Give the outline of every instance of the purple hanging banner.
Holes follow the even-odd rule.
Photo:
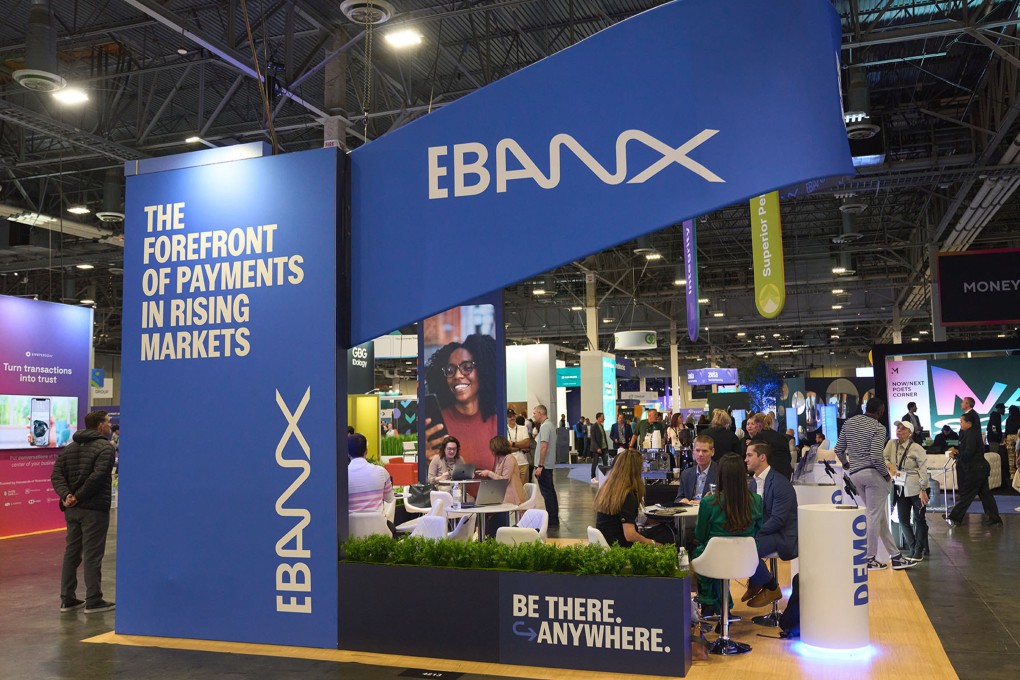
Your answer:
[[[699,333],[699,302],[696,241],[696,230],[695,221],[692,219],[682,222],[684,247],[684,256],[686,283],[686,301],[688,333],[692,342],[697,340]]]

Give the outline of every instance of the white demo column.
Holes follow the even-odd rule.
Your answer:
[[[824,649],[843,650],[863,648],[870,645],[868,573],[866,555],[867,520],[863,509],[851,506],[821,504],[800,506],[798,510],[801,626],[801,640],[806,644]]]

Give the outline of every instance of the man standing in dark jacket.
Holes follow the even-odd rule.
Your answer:
[[[85,416],[86,429],[75,433],[72,442],[59,454],[51,476],[52,485],[59,497],[67,526],[66,544],[61,577],[61,612],[70,612],[84,607],[87,614],[109,611],[115,608],[115,604],[103,599],[101,583],[101,568],[105,550],[112,496],[112,471],[115,455],[114,447],[108,440],[111,433],[110,419],[106,411],[96,410]],[[84,553],[85,602],[76,599],[77,569]]]
[[[770,456],[768,460],[769,466],[776,472],[790,480],[793,473],[792,458],[787,437],[772,429],[767,422],[765,414],[757,413],[745,422],[745,426],[748,438],[745,444],[749,445],[753,442],[763,442],[769,445]]]

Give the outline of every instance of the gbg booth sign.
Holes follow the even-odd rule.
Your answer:
[[[686,601],[631,590],[655,579],[592,579],[542,574],[446,572],[409,589],[398,582],[352,588],[337,560],[338,541],[346,539],[346,466],[336,464],[346,427],[347,363],[339,353],[401,327],[569,262],[722,207],[815,178],[853,174],[838,88],[840,39],[839,18],[827,0],[690,0],[662,4],[357,149],[346,157],[334,148],[271,156],[264,148],[230,147],[132,163],[127,167],[123,392],[124,417],[149,441],[121,467],[117,632],[124,633],[367,650],[352,630],[366,621],[366,608],[389,615],[429,592],[491,592],[492,604],[446,602],[442,609],[485,614],[458,625],[476,640],[447,656],[579,668],[582,647],[600,668],[676,674],[684,670]],[[515,267],[492,266],[510,232],[538,246]],[[408,636],[385,636],[389,621],[369,631],[379,652],[408,653]],[[592,115],[607,88],[629,103],[625,119]],[[393,243],[410,244],[422,266],[391,267]],[[454,276],[443,273],[451,252],[461,253]],[[362,575],[387,573],[388,566],[356,565]],[[428,625],[414,628],[416,640],[432,635]],[[487,591],[463,585],[475,578]]]

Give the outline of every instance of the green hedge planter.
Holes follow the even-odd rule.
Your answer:
[[[358,651],[548,667],[672,676],[685,676],[690,667],[690,578],[676,567],[676,550],[670,546],[602,547],[586,545],[560,547],[538,543],[509,546],[489,541],[478,543],[413,538],[397,541],[385,536],[346,541],[340,566],[340,648]],[[393,622],[399,622],[399,634],[380,635],[379,630],[393,630]]]

